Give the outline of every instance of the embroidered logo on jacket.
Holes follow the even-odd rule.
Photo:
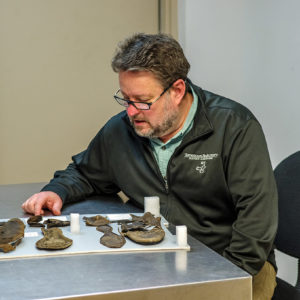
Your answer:
[[[204,173],[206,168],[206,161],[201,161],[200,164],[200,166],[198,166],[197,165],[196,170],[199,171],[199,173]]]
[[[184,153],[184,158],[186,158],[190,160],[195,160],[200,161],[200,165],[196,166],[195,169],[201,174],[205,173],[206,171],[207,165],[207,161],[215,159],[218,155],[217,153],[207,154],[196,154]]]

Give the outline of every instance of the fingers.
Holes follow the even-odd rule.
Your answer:
[[[43,208],[46,208],[53,212],[56,216],[61,214],[62,201],[61,199],[56,193],[48,191],[44,191],[46,192],[42,192],[35,194],[25,201],[22,205],[23,210],[26,212],[36,215],[41,215],[45,214]]]
[[[50,209],[52,211],[54,215],[59,215],[61,214],[62,202],[63,201],[49,201],[47,204],[48,209]]]
[[[39,194],[40,193],[36,194],[35,194],[25,201],[22,205],[23,210],[26,212],[37,215],[43,214],[45,212],[42,210],[43,204],[43,200]]]

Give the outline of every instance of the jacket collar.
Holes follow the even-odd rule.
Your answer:
[[[194,122],[193,126],[191,130],[187,135],[187,138],[190,139],[196,138],[213,132],[214,129],[212,124],[209,119],[207,111],[205,105],[206,101],[206,97],[202,89],[198,86],[194,85],[190,79],[187,79],[188,84],[191,86],[198,97],[198,104],[197,111],[195,115]]]

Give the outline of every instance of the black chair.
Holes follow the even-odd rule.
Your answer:
[[[274,171],[278,189],[279,201],[279,225],[277,235],[275,241],[276,248],[280,251],[286,254],[298,259],[298,278],[295,286],[294,286],[283,280],[277,277],[277,286],[274,295],[273,300],[300,300],[300,265],[299,261],[300,255],[300,150],[285,159],[276,167]]]

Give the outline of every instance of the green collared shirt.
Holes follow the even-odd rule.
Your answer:
[[[160,170],[163,177],[166,181],[166,177],[167,167],[169,160],[175,150],[181,143],[184,136],[191,130],[198,103],[198,98],[192,88],[193,101],[187,117],[182,128],[175,136],[165,143],[164,143],[158,138],[153,139],[149,139],[151,144],[153,153],[157,161]]]

